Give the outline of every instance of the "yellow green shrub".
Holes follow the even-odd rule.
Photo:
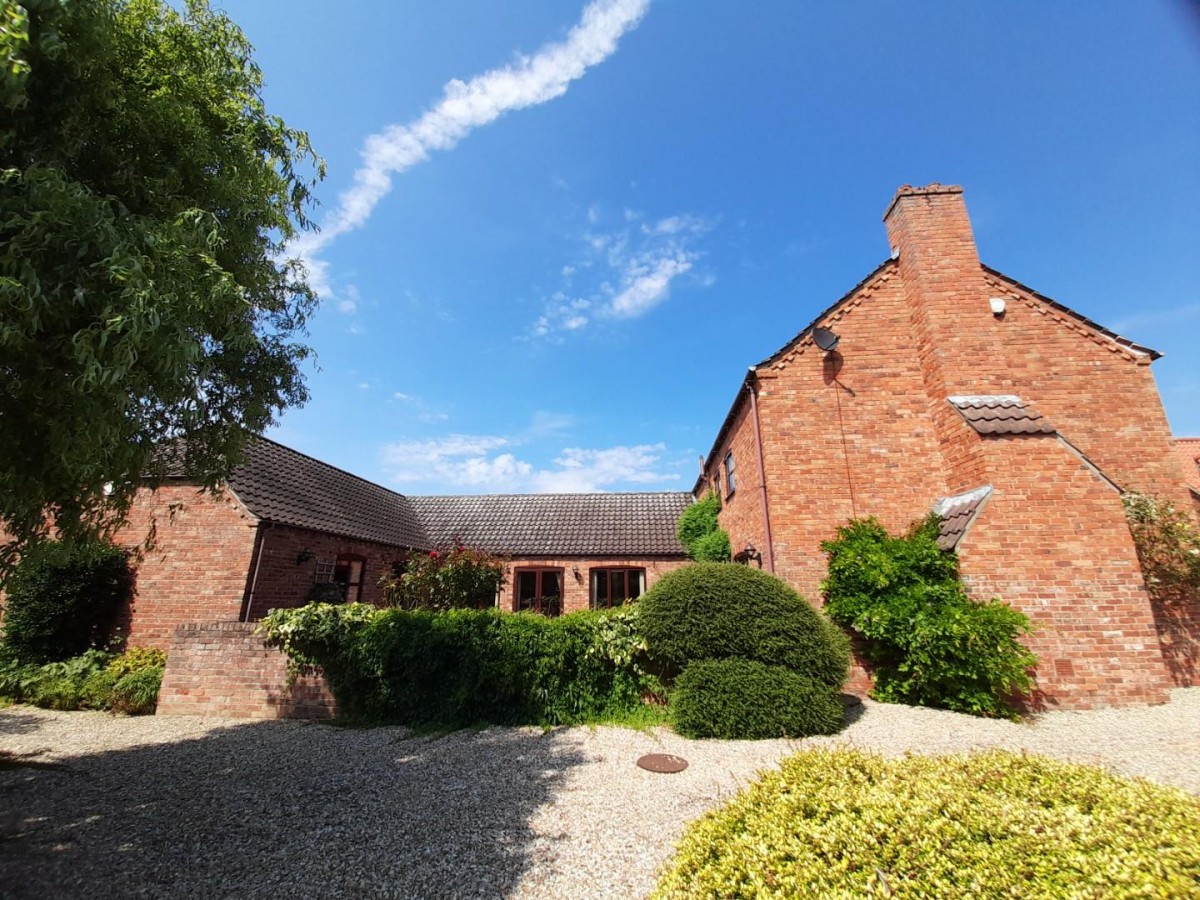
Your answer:
[[[1115,777],[1099,769],[999,751],[952,757],[909,757],[891,761],[852,749],[806,751],[790,758],[728,804],[691,824],[653,896],[657,898],[710,897],[862,898],[1059,898],[1200,897],[1200,798],[1144,781]]]

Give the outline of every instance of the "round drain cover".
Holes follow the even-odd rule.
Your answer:
[[[670,774],[680,772],[688,767],[688,762],[684,759],[675,755],[654,753],[642,756],[637,761],[638,766],[650,772]]]

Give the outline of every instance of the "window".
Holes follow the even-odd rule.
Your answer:
[[[591,605],[593,609],[609,608],[621,605],[640,596],[645,589],[645,570],[641,568],[592,568],[591,573]]]
[[[515,570],[515,607],[517,611],[534,611],[550,616],[558,616],[561,612],[561,602],[563,587],[563,569],[534,569],[530,568]]]
[[[365,561],[363,557],[347,554],[343,554],[338,556],[334,566],[332,580],[341,585],[344,599],[348,602],[352,603],[361,601]]]
[[[333,581],[335,562],[333,559],[325,558],[318,558],[316,562],[314,576],[314,582],[319,583],[327,583]]]
[[[726,454],[725,460],[726,484],[726,497],[733,495],[736,489],[735,476],[735,460],[731,451]]]

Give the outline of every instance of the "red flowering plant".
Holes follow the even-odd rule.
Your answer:
[[[479,550],[466,547],[460,542],[447,549],[413,553],[403,567],[382,576],[380,582],[386,603],[391,606],[407,609],[489,608],[495,605],[496,596],[503,585],[507,562],[504,558]]]

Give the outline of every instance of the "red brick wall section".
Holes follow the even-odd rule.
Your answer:
[[[136,566],[135,596],[123,622],[131,645],[167,648],[178,624],[196,621],[237,621],[242,604],[254,545],[257,520],[229,494],[216,496],[191,485],[173,484],[140,492],[130,513],[128,525],[114,537],[117,544],[133,547],[143,545],[149,536],[154,539],[150,547],[141,551]]]
[[[259,569],[254,583],[250,614],[252,620],[260,618],[273,608],[292,608],[304,605],[306,595],[313,583],[318,561],[324,559],[332,562],[341,554],[357,555],[365,559],[361,601],[380,605],[382,601],[382,590],[379,586],[380,575],[391,570],[392,564],[406,559],[407,550],[386,545],[354,540],[283,525],[269,525],[264,533]],[[309,555],[308,559],[297,562],[302,553]]]
[[[302,677],[289,687],[287,682],[286,657],[277,650],[265,647],[251,624],[223,622],[202,624],[183,624],[176,628],[170,647],[157,709],[157,715],[221,716],[245,719],[301,718],[310,719],[332,719],[336,709],[334,701],[322,678]]]
[[[521,568],[550,568],[563,570],[564,597],[562,611],[566,613],[590,609],[590,572],[593,567],[645,568],[646,572],[645,586],[647,590],[665,573],[689,563],[687,559],[641,558],[636,557],[620,558],[543,557],[515,559],[511,560],[506,571],[505,582],[500,598],[499,607],[510,612],[516,609],[516,587],[515,570]],[[577,579],[573,573],[576,568],[580,574]]]
[[[930,419],[904,295],[894,267],[888,266],[823,322],[842,337],[836,353],[825,354],[806,338],[758,374],[761,384],[759,400],[777,573],[815,603],[821,603],[819,585],[826,572],[826,561],[818,545],[833,536],[837,527],[853,517],[876,516],[888,529],[899,530],[928,512],[934,500],[947,492],[937,435]]]
[[[719,520],[720,524],[729,534],[732,548],[735,553],[751,544],[761,551],[765,551],[766,541],[762,508],[762,478],[749,398],[743,393],[743,402],[725,439],[705,471],[703,479],[706,483],[701,489],[701,497],[711,485],[715,486],[719,475],[719,493],[722,505]],[[732,450],[735,466],[735,492],[729,495],[725,468],[725,457]]]
[[[971,593],[980,600],[997,596],[1028,615],[1038,629],[1025,642],[1039,657],[1037,680],[1041,700],[1050,707],[1077,708],[1165,702],[1170,681],[1160,650],[1156,626],[1119,496],[1053,436],[994,437],[981,440],[989,465],[994,494],[959,548],[963,577]]]

